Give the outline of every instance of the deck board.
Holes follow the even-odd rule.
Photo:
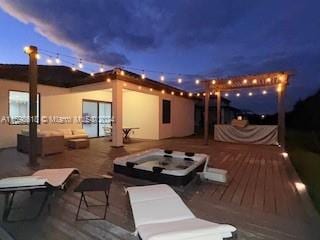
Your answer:
[[[125,187],[143,184],[151,184],[150,182],[119,176],[114,179],[111,189],[110,198],[110,205],[107,215],[107,221],[75,221],[75,214],[80,198],[79,194],[73,193],[73,189],[83,178],[102,175],[112,171],[112,160],[116,157],[121,156],[151,148],[160,148],[205,153],[210,155],[210,166],[227,170],[229,180],[227,184],[220,184],[212,182],[197,182],[183,191],[177,190],[185,202],[196,215],[210,221],[219,222],[225,222],[235,225],[238,229],[238,239],[320,239],[319,215],[315,211],[308,197],[301,197],[294,185],[299,180],[289,160],[282,157],[278,147],[218,143],[210,141],[209,146],[204,145],[202,139],[195,137],[155,141],[134,141],[123,148],[112,148],[109,142],[104,139],[92,139],[90,149],[67,150],[62,154],[48,156],[40,160],[40,168],[78,167],[82,175],[73,179],[66,192],[59,192],[52,201],[52,213],[44,212],[40,218],[30,222],[8,223],[1,222],[2,226],[17,239],[60,239],[64,240],[75,239],[111,239],[118,240],[137,239],[130,233],[134,231],[134,224],[128,198],[123,189]],[[27,166],[27,156],[12,149],[0,150],[0,178],[11,176],[28,175],[35,171]],[[17,206],[28,206],[28,211],[20,210],[13,215],[22,216],[37,209],[36,201],[42,198],[40,194],[31,197],[27,194],[22,194],[18,196]],[[103,216],[103,208],[88,208],[82,207],[81,216],[86,217]],[[90,193],[87,200],[93,204],[104,204],[104,196],[96,193]],[[3,204],[3,199],[0,195],[0,208]]]

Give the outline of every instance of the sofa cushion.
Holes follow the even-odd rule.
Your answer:
[[[21,130],[21,134],[27,136],[29,135],[29,129],[26,128]],[[41,129],[37,129],[37,132],[39,136],[40,130]]]
[[[40,132],[41,133],[37,135],[40,136],[47,137],[50,136],[63,136],[62,132],[58,131],[50,130],[44,130]]]
[[[72,135],[72,130],[70,129],[60,129],[57,131],[60,131],[64,136],[71,135]]]
[[[72,132],[73,135],[84,135],[82,134],[86,135],[87,135],[87,134],[84,129],[73,129]]]

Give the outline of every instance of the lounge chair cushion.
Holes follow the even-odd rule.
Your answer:
[[[22,187],[41,186],[45,185],[46,179],[41,177],[35,176],[25,176],[21,177],[13,177],[5,178],[0,180],[0,189],[15,188]]]
[[[170,197],[176,197],[177,195],[172,188],[168,187],[168,185],[164,184],[157,184],[155,185],[144,186],[138,187],[130,187],[127,189],[130,193],[130,202],[133,203],[144,201],[152,200]]]
[[[136,227],[146,224],[158,223],[176,221],[190,218],[194,218],[193,214],[185,205],[180,198],[174,197],[166,198],[145,201],[141,202],[131,203]]]
[[[223,238],[227,238],[232,237],[232,232],[236,231],[236,228],[230,225],[224,224],[218,224],[210,222],[197,218],[192,218],[190,219],[182,220],[173,222],[169,222],[143,225],[137,228],[140,236],[143,240],[179,240],[183,239],[194,240],[222,240]]]
[[[62,186],[69,177],[70,176],[75,172],[77,172],[79,171],[75,168],[62,168],[60,169],[46,169],[40,170],[34,173],[32,176],[37,176],[46,179],[49,184],[55,187],[59,187]]]
[[[179,196],[174,191],[172,188],[164,184],[139,187],[131,187],[127,188],[133,213],[136,228],[142,240],[215,240],[220,240],[231,237],[236,228],[230,225],[213,223],[195,217]]]

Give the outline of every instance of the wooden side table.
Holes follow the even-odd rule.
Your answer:
[[[68,141],[68,147],[74,149],[88,148],[90,144],[89,139],[71,139],[69,140]]]
[[[102,220],[106,219],[106,216],[107,208],[109,204],[109,196],[110,188],[112,180],[111,178],[87,178],[82,181],[74,190],[74,192],[80,192],[81,196],[76,216],[76,220]],[[104,214],[104,218],[84,219],[79,219],[79,214],[81,207],[82,202],[83,200],[87,208],[90,206],[105,206]],[[85,196],[85,192],[104,192],[105,197],[106,201],[105,205],[88,205],[88,203]]]

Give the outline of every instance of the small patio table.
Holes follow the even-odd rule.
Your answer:
[[[76,216],[76,220],[102,220],[106,219],[106,216],[107,208],[109,204],[108,198],[109,198],[110,187],[112,180],[109,178],[85,178],[74,190],[74,192],[80,192],[81,194],[80,202],[78,208]],[[89,205],[92,206],[105,206],[104,216],[103,218],[83,219],[79,219],[79,214],[81,207],[82,202],[83,200],[87,208],[89,207],[88,203],[85,196],[85,192],[100,192],[104,192],[104,193],[106,200],[106,201],[105,205]]]
[[[135,127],[131,128],[125,127],[124,129],[123,127],[124,139],[128,140],[126,139],[129,139],[129,135],[132,130],[140,129]]]

